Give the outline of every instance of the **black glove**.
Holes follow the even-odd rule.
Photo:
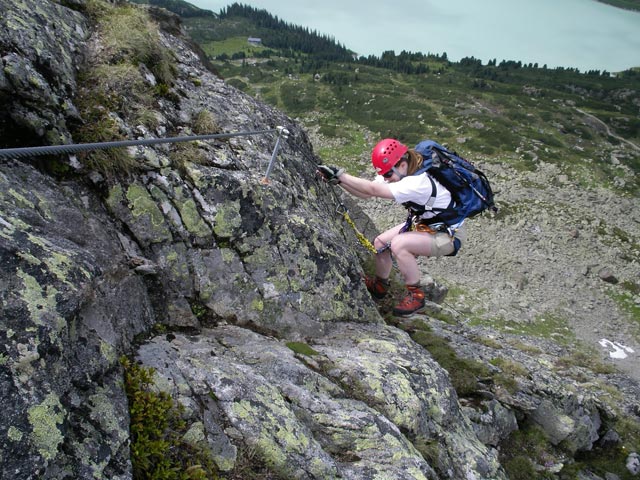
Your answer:
[[[344,169],[333,166],[321,165],[317,165],[317,174],[322,177],[324,181],[332,185],[336,185],[340,183],[339,176],[344,173]]]

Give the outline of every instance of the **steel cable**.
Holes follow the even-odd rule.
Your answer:
[[[0,159],[17,159],[43,155],[52,155],[65,153],[70,154],[86,151],[135,146],[152,145],[166,143],[175,143],[202,140],[208,140],[220,138],[228,138],[241,136],[256,135],[276,132],[276,129],[269,130],[249,131],[245,132],[217,134],[186,136],[165,138],[159,138],[93,143],[59,145],[0,149]]]

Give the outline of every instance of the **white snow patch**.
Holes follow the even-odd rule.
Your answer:
[[[634,350],[617,342],[613,342],[609,340],[605,339],[600,339],[599,343],[603,348],[608,349],[613,349],[609,352],[610,358],[621,359],[627,358],[627,353],[634,353]]]

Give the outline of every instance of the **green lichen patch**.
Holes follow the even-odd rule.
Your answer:
[[[114,184],[110,189],[108,195],[106,199],[106,203],[113,212],[117,211],[121,203],[124,199],[124,191],[122,185],[118,184]]]
[[[26,251],[17,253],[26,261],[34,265],[38,265],[45,264],[48,272],[54,275],[60,282],[65,284],[70,290],[77,290],[76,284],[70,279],[79,274],[88,279],[91,278],[91,274],[85,268],[79,267],[72,257],[72,253],[60,248],[47,239],[28,232],[27,237],[29,242]],[[35,255],[30,252],[35,247]],[[38,247],[42,252],[37,251]]]
[[[198,210],[195,200],[189,197],[183,198],[186,195],[180,187],[176,191],[176,197],[177,207],[184,225],[189,232],[197,237],[207,237],[211,236],[211,229],[201,216]]]
[[[15,190],[16,189],[11,188],[8,193],[14,198],[19,206],[24,207],[31,209],[35,209],[35,205],[30,201],[23,195]]]
[[[133,217],[139,221],[144,220],[147,226],[150,230],[148,233],[151,241],[157,243],[172,239],[171,233],[165,222],[164,216],[158,206],[144,186],[136,184],[133,184],[128,187],[126,194],[129,208]]]
[[[91,279],[91,274],[85,268],[79,268],[70,256],[57,251],[51,251],[50,255],[44,256],[43,260],[50,272],[54,274],[58,280],[64,283],[73,290],[77,289],[74,283],[70,280],[73,271],[76,271],[87,279]]]
[[[264,301],[260,298],[256,298],[252,300],[250,305],[251,309],[257,312],[263,312],[265,308],[265,306]]]
[[[30,252],[20,251],[15,254],[23,260],[32,265],[37,266],[42,264],[41,260],[34,256],[30,253]]]
[[[19,429],[14,426],[10,426],[7,432],[7,436],[10,440],[15,442],[19,442],[22,440],[23,436],[23,432]]]
[[[199,189],[203,189],[210,186],[210,179],[206,173],[198,166],[206,162],[206,156],[203,150],[199,148],[197,143],[192,142],[175,144],[170,154],[170,159],[185,176]]]
[[[32,337],[27,343],[16,343],[16,349],[18,353],[18,357],[13,359],[13,363],[12,368],[17,378],[21,383],[26,384],[32,377],[36,367],[35,368],[36,363],[40,358],[38,351],[39,340]]]
[[[112,434],[116,434],[119,440],[122,442],[126,441],[128,436],[125,428],[120,425],[120,421],[118,413],[115,408],[111,396],[111,392],[105,389],[98,389],[98,392],[89,398],[88,404],[90,408],[90,418],[101,425],[104,430]]]
[[[252,442],[264,458],[268,466],[279,472],[285,473],[289,471],[289,465],[287,460],[288,454],[302,454],[309,448],[311,440],[300,427],[294,415],[288,408],[277,389],[264,385],[260,385],[255,390],[258,399],[253,401],[243,400],[234,403],[232,409],[237,418],[249,421],[260,418],[260,422],[256,429],[255,435]]]
[[[215,224],[214,228],[214,232],[217,237],[228,239],[234,237],[241,226],[242,220],[240,213],[240,201],[233,201],[219,206],[214,220]]]
[[[174,279],[185,282],[190,280],[190,274],[189,265],[186,259],[186,253],[184,250],[184,245],[179,244],[169,246],[165,247],[164,263]]]
[[[41,456],[46,460],[52,460],[57,455],[58,447],[64,440],[63,435],[59,427],[64,421],[66,413],[57,395],[50,393],[41,404],[35,405],[28,410],[28,419],[32,429],[30,437],[32,442]]]
[[[54,216],[51,210],[50,204],[48,199],[41,193],[37,192],[33,192],[35,196],[36,196],[38,200],[37,207],[39,212],[48,220],[54,220]]]
[[[161,226],[164,222],[164,217],[163,215],[145,187],[135,184],[131,184],[127,190],[126,196],[129,202],[129,207],[134,217],[139,217],[145,215],[149,217],[153,226]]]
[[[116,352],[116,348],[111,344],[101,340],[100,342],[99,349],[102,356],[109,364],[114,364],[117,358]]]
[[[303,355],[310,356],[317,355],[320,353],[313,349],[313,348],[306,344],[301,342],[286,342],[286,346],[294,352]]]
[[[44,325],[46,321],[52,314],[57,318],[56,308],[57,304],[56,297],[59,292],[53,286],[41,286],[35,278],[18,268],[17,277],[23,281],[24,288],[18,293],[25,303],[30,314],[31,320],[37,325]]]

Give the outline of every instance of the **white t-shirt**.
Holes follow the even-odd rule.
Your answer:
[[[406,202],[412,202],[421,205],[426,205],[430,198],[432,193],[432,184],[427,172],[417,175],[407,176],[397,182],[387,183],[396,202],[402,204]],[[442,185],[435,178],[431,177],[436,187],[436,200],[432,207],[439,209],[445,209],[451,204],[451,193]],[[432,218],[435,214],[427,210],[420,218]]]

